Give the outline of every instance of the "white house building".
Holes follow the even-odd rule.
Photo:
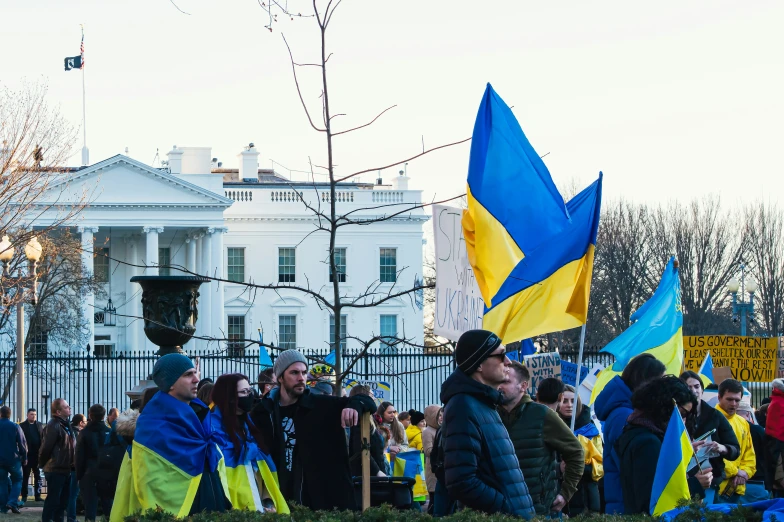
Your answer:
[[[83,313],[93,327],[89,342],[99,355],[155,349],[143,333],[140,286],[129,281],[133,275],[167,273],[178,275],[177,269],[158,266],[180,265],[195,273],[224,278],[230,281],[202,284],[196,335],[218,339],[256,339],[261,328],[265,342],[284,348],[329,348],[332,319],[311,297],[292,288],[253,291],[240,282],[308,287],[331,299],[332,285],[327,262],[329,235],[315,229],[319,221],[314,208],[329,213],[329,184],[294,182],[268,169],[259,169],[257,150],[250,145],[238,154],[238,169],[218,168],[208,147],[174,147],[168,154],[168,167],[158,169],[121,154],[72,172],[51,189],[63,206],[63,194],[86,194],[89,204],[69,226],[81,234],[84,266],[104,282],[117,313],[116,326],[103,325],[107,303],[88,296],[83,303]],[[420,207],[421,191],[408,189],[408,177],[400,174],[388,184],[340,183],[336,196],[337,213],[359,220],[398,214],[388,220],[339,228],[336,244],[341,292],[348,300],[372,288],[377,299],[386,292],[406,290],[422,279],[423,224],[429,218]],[[367,339],[375,335],[404,337],[419,345],[423,343],[422,294],[390,300],[376,307],[345,309],[344,322],[347,334]],[[192,340],[185,348],[225,348],[228,343]],[[32,225],[45,226],[51,212],[46,212]],[[80,348],[48,346],[50,350]],[[347,348],[358,346],[349,338]]]

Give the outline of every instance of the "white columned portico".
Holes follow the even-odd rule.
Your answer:
[[[224,317],[224,283],[221,281],[213,281],[210,291],[212,302],[212,317],[211,326],[215,337],[223,338],[227,336],[226,327]],[[214,269],[212,275],[218,278],[225,278],[224,270],[223,235],[228,232],[228,228],[222,227],[217,227],[207,230],[212,232],[212,247],[211,262]]]
[[[196,239],[193,235],[189,234],[185,239],[186,245],[186,269],[192,273],[196,273]]]
[[[83,271],[92,275],[94,274],[94,234],[98,232],[98,226],[79,226],[78,230],[81,236],[81,259]],[[93,293],[88,291],[83,297],[82,306],[82,315],[88,329],[88,338],[87,342],[92,349],[94,346],[94,339],[95,329],[94,320],[95,306]]]
[[[136,351],[143,347],[144,343],[140,343],[140,336],[142,319],[138,319],[141,315],[141,286],[137,283],[131,283],[130,279],[139,274],[139,269],[135,265],[139,264],[140,257],[138,251],[138,236],[130,235],[125,237],[126,251],[127,269],[126,288],[127,301],[126,304],[127,310],[119,310],[120,315],[125,315],[124,322],[126,326],[125,331],[126,338],[125,343],[126,349],[130,351]]]
[[[199,321],[201,323],[201,335],[207,337],[219,337],[213,330],[212,324],[212,300],[215,282],[210,281],[203,284],[200,289],[199,309],[203,311],[199,315]],[[199,274],[209,277],[212,276],[211,249],[212,229],[208,229],[204,234],[203,232],[200,239],[201,245],[200,251],[201,256],[199,270]],[[206,348],[210,342],[204,340],[202,345]]]
[[[145,275],[159,275],[158,264],[159,255],[158,246],[158,235],[163,232],[164,227],[160,226],[144,226],[143,231],[145,235],[145,242],[146,246],[145,251],[145,264],[147,268],[145,270]]]

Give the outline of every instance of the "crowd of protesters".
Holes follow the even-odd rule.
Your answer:
[[[40,502],[45,481],[42,522],[76,520],[79,498],[88,522],[104,515],[118,521],[140,510],[160,508],[178,515],[236,510],[288,513],[291,502],[315,509],[360,509],[357,482],[362,475],[362,450],[369,449],[370,474],[382,482],[399,475],[403,459],[421,459],[411,505],[438,517],[466,507],[488,513],[505,513],[529,519],[537,515],[553,518],[591,513],[648,513],[657,462],[670,418],[677,407],[699,457],[688,469],[689,492],[706,503],[744,503],[784,495],[784,380],[774,380],[772,396],[755,412],[745,399],[742,384],[730,378],[717,386],[717,403],[706,402],[703,377],[689,370],[678,377],[665,375],[665,366],[648,353],[632,359],[621,374],[609,382],[591,406],[583,403],[577,390],[556,378],[541,379],[532,397],[530,372],[523,364],[509,359],[500,338],[490,332],[475,329],[462,335],[454,351],[455,369],[441,387],[441,403],[401,412],[392,402],[377,402],[370,387],[358,383],[342,396],[333,395],[332,383],[322,378],[297,349],[279,352],[273,367],[261,373],[255,383],[247,376],[237,373],[202,379],[192,361],[181,353],[162,356],[151,372],[154,384],[124,412],[95,403],[85,415],[73,413],[65,398],[52,401],[49,421],[43,426],[33,408],[19,425],[6,405],[0,412],[0,510],[18,514],[31,495]],[[364,440],[358,421],[364,413],[370,413],[370,440]]]

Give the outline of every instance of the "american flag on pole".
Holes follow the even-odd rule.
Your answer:
[[[65,57],[64,62],[65,71],[69,71],[73,69],[84,69],[84,37],[83,26],[82,28],[82,36],[80,48],[80,55],[73,57]]]

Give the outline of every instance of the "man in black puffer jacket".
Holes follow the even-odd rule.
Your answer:
[[[496,389],[508,378],[507,365],[511,364],[499,337],[489,331],[471,330],[461,336],[455,350],[456,369],[442,385],[441,400],[445,404],[443,428],[444,467],[446,487],[451,498],[472,509],[489,513],[505,513],[529,519],[535,515],[532,501],[523,477],[513,445],[496,409],[502,403],[502,394]]]

